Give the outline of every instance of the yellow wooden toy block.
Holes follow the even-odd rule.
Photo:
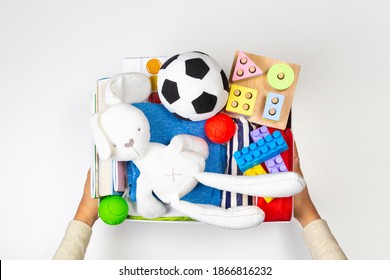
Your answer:
[[[244,87],[233,84],[231,87],[226,107],[226,111],[234,113],[248,116],[252,116],[255,104],[257,97],[257,90],[252,88]]]
[[[244,172],[244,175],[249,176],[254,176],[258,175],[267,174],[267,173],[264,169],[261,164],[258,165],[253,167],[249,169]],[[264,197],[264,200],[268,203],[272,201],[274,199],[269,197]]]

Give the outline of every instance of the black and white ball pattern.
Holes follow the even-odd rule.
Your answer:
[[[158,75],[158,89],[159,97],[163,105],[172,113],[181,118],[196,121],[204,120],[212,117],[222,110],[226,104],[228,97],[228,81],[224,72],[215,60],[208,55],[200,52],[188,52],[182,54],[176,55],[167,60],[162,66]]]

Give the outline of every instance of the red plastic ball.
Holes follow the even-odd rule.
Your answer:
[[[225,114],[221,113],[220,113],[207,120],[205,124],[205,132],[208,138],[213,142],[220,144],[228,142],[234,135],[236,130],[236,126],[232,118]]]

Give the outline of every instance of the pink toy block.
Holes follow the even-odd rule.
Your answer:
[[[238,55],[236,63],[232,77],[232,81],[236,81],[244,79],[262,75],[262,70],[245,54],[244,54],[241,50]]]

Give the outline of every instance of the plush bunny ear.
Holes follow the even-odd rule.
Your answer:
[[[120,103],[136,103],[145,101],[149,96],[151,92],[151,83],[148,77],[141,73],[134,72],[130,73],[125,73],[119,74],[111,78],[107,84],[106,89],[106,96],[105,100],[108,105],[112,105]]]
[[[182,200],[175,200],[171,202],[172,207],[180,211],[184,214],[200,222],[201,222],[229,229],[244,229],[254,227],[258,225],[264,221],[265,215],[261,209],[256,206],[242,206],[225,209],[224,208],[211,205],[207,205],[195,204]]]
[[[101,113],[95,113],[91,118],[90,122],[92,130],[92,134],[95,144],[96,144],[99,156],[102,159],[109,159],[112,155],[112,146],[101,127],[100,122]]]
[[[233,176],[226,174],[211,173],[207,172],[196,173],[195,176],[198,181],[208,186],[223,190],[255,196],[268,197],[286,197],[294,195],[302,191],[306,185],[305,180],[297,173],[289,171],[290,172],[285,172],[252,176]]]

